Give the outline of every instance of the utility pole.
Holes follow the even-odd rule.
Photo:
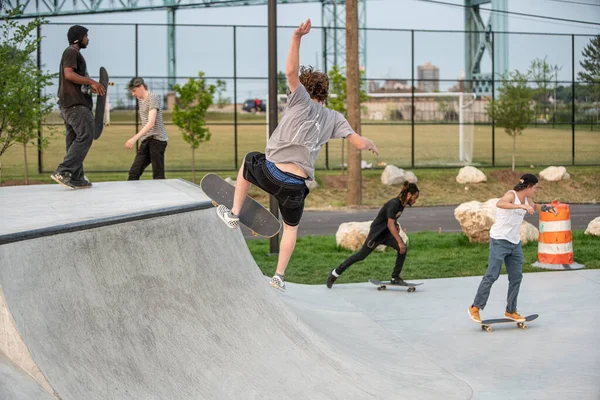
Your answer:
[[[268,93],[269,133],[269,138],[277,126],[278,120],[277,87],[277,0],[268,0],[268,69],[269,89]],[[270,239],[270,254],[279,254],[279,233]],[[274,196],[270,195],[269,209],[274,216],[278,218],[278,203]]]
[[[347,109],[348,121],[355,132],[360,135],[361,134],[360,113],[360,80],[358,60],[358,9],[357,0],[346,0],[346,58],[347,68]],[[357,206],[361,204],[362,175],[361,174],[361,152],[349,144],[348,149],[348,171],[347,206]]]

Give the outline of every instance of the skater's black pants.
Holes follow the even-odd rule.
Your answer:
[[[399,278],[401,273],[406,256],[407,251],[404,254],[400,253],[399,245],[392,235],[390,235],[382,242],[374,242],[368,238],[366,240],[361,249],[347,259],[335,270],[338,275],[340,275],[353,264],[364,260],[379,245],[384,245],[393,248],[397,251],[397,255],[394,268],[392,274],[392,279]]]
[[[59,174],[70,173],[72,181],[83,181],[84,175],[83,162],[93,142],[95,126],[94,125],[94,119],[91,111],[88,107],[81,105],[61,109],[61,116],[64,121],[66,132],[66,154],[62,163],[57,168],[54,172]]]
[[[152,163],[153,179],[165,179],[164,155],[167,146],[167,142],[150,138],[141,142],[135,158],[129,172],[128,180],[138,180],[146,168]]]

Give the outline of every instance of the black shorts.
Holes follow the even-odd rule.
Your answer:
[[[295,184],[287,183],[282,182],[274,177],[272,173],[268,170],[266,157],[263,153],[255,152],[247,153],[244,159],[243,175],[246,180],[262,189],[276,198],[278,202],[280,212],[285,223],[290,226],[297,226],[301,219],[304,207],[304,200],[309,193],[309,189],[304,182]],[[292,178],[303,180],[303,178],[297,176],[286,172],[280,171],[284,174]]]

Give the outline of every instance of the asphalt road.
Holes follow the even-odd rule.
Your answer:
[[[434,207],[422,207],[406,208],[399,221],[408,232],[436,231],[441,227],[443,232],[460,232],[461,229],[453,213],[456,206],[438,206]],[[367,210],[343,211],[305,211],[299,230],[299,236],[310,235],[330,235],[335,234],[340,224],[346,222],[371,221],[376,215],[379,209],[369,209]],[[600,204],[570,204],[572,229],[586,229],[589,222],[600,215]],[[538,214],[527,215],[525,219],[537,227],[539,223]],[[248,230],[244,229],[245,237],[252,237]]]

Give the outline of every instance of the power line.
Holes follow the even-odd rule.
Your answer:
[[[480,10],[483,10],[495,13],[499,13],[529,17],[541,19],[546,19],[556,21],[570,22],[575,23],[582,24],[595,25],[600,26],[600,23],[588,21],[574,20],[570,19],[547,16],[515,12],[511,11],[498,10],[494,10],[480,7]],[[414,0],[417,1],[450,6],[464,8],[471,8],[464,5],[451,3],[435,0]]]
[[[560,0],[545,0],[548,1],[552,1],[562,3],[572,4],[589,6],[598,7],[600,7],[600,4],[596,4],[581,2],[576,1]]]

